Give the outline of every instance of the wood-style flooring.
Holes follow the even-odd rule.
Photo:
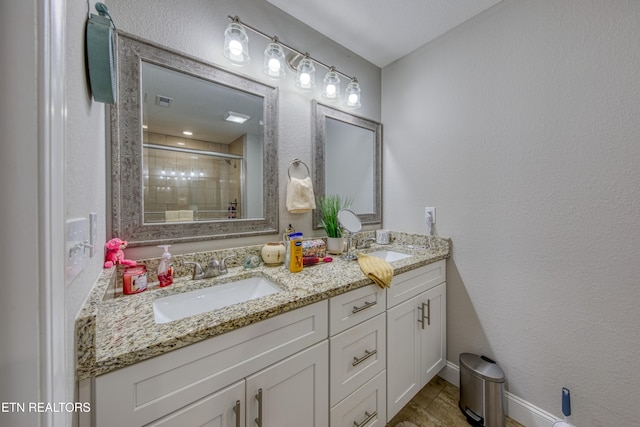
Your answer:
[[[458,406],[459,398],[459,388],[436,376],[391,420],[387,427],[395,427],[399,424],[404,421],[410,422],[419,427],[469,427],[465,417],[460,410]],[[526,427],[512,420],[506,417],[506,427]]]

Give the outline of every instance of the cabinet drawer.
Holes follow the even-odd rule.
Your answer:
[[[383,371],[376,376],[331,409],[330,417],[331,427],[352,427],[356,426],[367,427],[385,427],[386,423],[386,371]]]
[[[441,260],[434,263],[407,272],[394,277],[391,286],[387,292],[387,308],[390,308],[419,294],[445,281],[446,279],[446,267],[445,260]]]
[[[329,334],[332,336],[373,317],[384,312],[386,303],[385,290],[381,289],[376,285],[369,285],[332,298],[329,303]]]
[[[321,301],[233,331],[100,376],[95,378],[95,426],[137,426],[146,424],[185,406],[249,375],[328,337],[327,301]]]
[[[386,368],[386,314],[381,314],[371,319],[335,336],[330,338],[330,402],[331,406],[336,404]]]

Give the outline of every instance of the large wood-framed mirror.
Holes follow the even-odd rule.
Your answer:
[[[334,194],[351,201],[350,209],[356,213],[363,224],[381,224],[382,217],[382,124],[374,121],[342,111],[314,101],[312,105],[313,118],[312,137],[314,188],[318,196]],[[318,228],[321,219],[317,210],[314,212],[313,227]]]
[[[129,247],[278,233],[277,89],[254,80],[227,71],[199,59],[119,31],[116,39],[118,75],[118,101],[111,109],[111,155],[112,235],[129,241]]]

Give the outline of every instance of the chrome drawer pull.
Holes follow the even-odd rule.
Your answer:
[[[376,305],[378,301],[368,302],[365,301],[364,305],[360,307],[353,306],[352,314],[358,313],[359,312]]]
[[[364,361],[377,353],[377,349],[376,351],[375,349],[371,351],[365,350],[365,355],[361,358],[359,359],[356,357],[355,356],[352,364],[352,366],[356,366]]]
[[[258,393],[255,397],[258,402],[258,416],[255,420],[255,424],[256,423],[258,427],[262,427],[262,391],[261,387],[258,391]]]
[[[427,300],[427,325],[430,325],[430,300]]]
[[[233,411],[235,415],[236,419],[236,427],[240,427],[241,426],[240,413],[240,407],[241,403],[239,399],[235,402],[235,406],[233,407]]]
[[[427,325],[430,325],[430,300],[427,300],[427,303],[422,302],[420,307],[417,308],[421,311],[420,319],[419,317],[418,322],[419,323],[421,324],[421,328],[424,329],[425,327],[425,318],[427,322]],[[425,317],[425,305],[427,310],[427,314]]]
[[[364,426],[377,416],[377,411],[375,411],[371,414],[369,414],[366,410],[365,413],[366,419],[361,423],[356,423],[358,422],[354,421],[354,427],[362,427]]]

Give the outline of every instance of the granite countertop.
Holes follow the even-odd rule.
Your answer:
[[[259,321],[373,283],[362,272],[357,262],[343,260],[340,256],[334,257],[333,262],[306,267],[300,273],[291,273],[283,266],[271,267],[263,265],[249,270],[231,265],[227,274],[213,278],[193,281],[188,277],[178,277],[188,271],[180,262],[186,260],[204,260],[195,254],[174,257],[174,266],[177,271],[174,284],[166,288],[151,286],[149,290],[138,294],[115,297],[111,294],[118,275],[116,268],[105,269],[94,286],[76,320],[76,379],[80,380],[112,371],[167,352]],[[152,304],[155,299],[181,292],[185,292],[251,276],[262,276],[280,285],[284,291],[243,303],[232,305],[210,312],[162,324],[155,324]],[[425,236],[400,233],[394,233],[395,242],[386,246],[374,244],[369,249],[356,251],[362,253],[383,249],[407,253],[413,256],[391,263],[395,275],[450,257],[451,248],[450,239],[436,237],[432,239],[432,249],[425,250]],[[220,258],[234,252],[239,258],[247,253],[259,251],[261,245],[253,247],[225,251],[216,251],[215,258]],[[149,260],[147,267],[152,273],[153,261]],[[156,275],[150,274],[150,279],[154,280]]]

